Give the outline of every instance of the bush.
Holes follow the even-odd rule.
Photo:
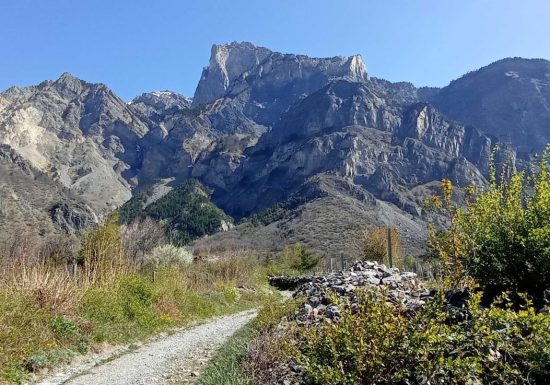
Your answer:
[[[283,251],[282,256],[282,261],[292,268],[302,273],[308,272],[314,269],[318,264],[320,259],[311,252],[308,248],[301,244],[294,244],[296,245],[286,246]]]
[[[127,271],[128,269],[128,260],[122,248],[122,240],[118,223],[118,216],[114,213],[106,222],[105,224],[90,231],[83,237],[81,249],[79,253],[78,260],[79,264],[83,267],[86,275],[86,279],[91,282],[104,281],[112,278]]]
[[[545,384],[550,373],[548,362],[550,347],[550,314],[538,314],[528,303],[521,312],[512,311],[505,300],[484,310],[479,307],[480,296],[475,294],[469,304],[470,317],[463,321],[451,321],[441,301],[434,301],[409,319],[407,313],[387,301],[384,293],[370,291],[358,293],[360,300],[359,308],[353,311],[345,309],[339,322],[335,324],[329,323],[308,329],[301,329],[296,340],[297,344],[290,353],[289,359],[298,363],[303,369],[304,383],[312,385],[395,384],[427,383],[434,384],[516,384],[522,383]]]
[[[189,251],[182,247],[178,247],[173,245],[168,244],[166,245],[158,246],[153,249],[150,254],[146,255],[143,262],[145,266],[154,268],[165,267],[185,266],[193,262],[193,256]]]
[[[216,282],[214,285],[214,289],[218,292],[223,295],[225,301],[230,304],[237,302],[241,297],[239,290],[235,286],[230,283],[222,282]]]
[[[546,155],[540,165],[540,171],[532,178],[528,179],[523,172],[513,174],[509,180],[503,180],[498,184],[493,173],[489,190],[480,194],[467,206],[466,210],[459,210],[456,217],[458,239],[464,267],[467,273],[474,277],[487,294],[493,297],[504,291],[527,292],[540,304],[543,298],[543,292],[550,287],[550,178]]]

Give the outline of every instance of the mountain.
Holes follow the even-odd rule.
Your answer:
[[[368,82],[353,82],[339,80],[331,83],[297,103],[247,153],[247,158],[233,175],[232,182],[226,190],[217,189],[216,196],[219,203],[236,217],[246,216],[277,203],[312,176],[322,173],[329,173],[345,178],[377,197],[395,204],[400,208],[414,215],[421,215],[420,201],[410,195],[410,188],[450,176],[462,187],[472,182],[481,186],[484,182],[483,172],[487,171],[492,141],[475,129],[467,128],[444,117],[434,108],[426,104],[400,105],[393,103],[381,89]]]
[[[133,165],[139,164],[140,154],[139,141],[149,129],[128,107],[125,103],[103,84],[89,84],[66,73],[55,81],[46,81],[37,86],[20,88],[12,88],[0,94],[0,143],[10,147],[32,166],[47,175],[53,180],[89,202],[92,207],[102,214],[108,213],[131,197],[130,186],[127,180],[132,174]]]
[[[493,63],[476,71],[471,72],[452,82],[428,99],[442,112],[452,118],[476,127],[486,133],[495,136],[500,140],[510,144],[520,152],[529,153],[536,151],[540,152],[550,141],[550,61],[541,59],[508,58]]]
[[[128,181],[134,171],[133,167],[140,163],[139,139],[148,131],[148,127],[110,90],[103,84],[90,84],[65,73],[55,81],[46,81],[36,86],[19,88],[13,87],[0,94],[0,142],[3,154],[0,169],[2,191],[0,202],[6,213],[2,222],[4,229],[1,240],[24,231],[42,234],[56,233],[62,231],[73,233],[95,224],[131,197],[131,187]]]
[[[98,224],[99,220],[87,203],[59,183],[55,182],[46,174],[35,168],[13,149],[6,145],[0,145],[0,228],[1,240],[8,248],[12,242],[27,235],[35,235],[48,237],[74,233]]]
[[[311,58],[303,55],[283,54],[271,51],[263,47],[257,47],[249,43],[232,43],[221,45],[213,45],[209,65],[204,69],[193,99],[194,105],[206,104],[222,98],[229,98],[249,117],[261,124],[268,125],[273,124],[284,111],[297,100],[324,86],[328,81],[336,79],[346,79],[352,81],[365,81],[368,77],[365,64],[360,56],[325,58]]]
[[[93,224],[134,196],[124,209],[138,207],[139,216],[150,215],[181,228],[181,218],[149,211],[156,207],[186,206],[192,202],[220,215],[195,243],[196,247],[212,250],[252,247],[267,252],[280,249],[285,243],[304,242],[325,256],[345,252],[348,240],[360,227],[396,226],[409,253],[420,254],[428,215],[421,204],[425,197],[436,192],[440,179],[451,178],[459,191],[468,184],[485,185],[493,145],[500,144],[497,162],[509,160],[523,168],[532,151],[540,151],[550,138],[548,104],[549,63],[543,60],[505,59],[466,75],[443,88],[418,88],[407,82],[394,83],[368,75],[362,56],[319,58],[279,53],[247,43],[232,43],[212,46],[210,62],[204,69],[192,99],[167,90],[145,93],[126,104],[103,84],[90,84],[68,74],[32,87],[12,88],[0,94],[0,174],[1,178],[0,205],[5,232],[0,238],[18,233],[6,223],[25,223],[25,227],[43,234],[75,232]],[[205,185],[213,201],[221,210],[188,194],[178,194],[193,178]],[[221,209],[241,223],[230,229],[220,224],[230,222]],[[213,230],[225,227],[226,231],[211,235]]]

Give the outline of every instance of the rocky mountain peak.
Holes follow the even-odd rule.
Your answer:
[[[362,81],[368,78],[367,68],[365,63],[361,55],[357,54],[352,56],[348,58],[350,78],[350,80]]]
[[[550,61],[541,59],[506,58],[467,74],[452,82],[429,99],[443,113],[454,119],[476,127],[484,132],[495,136],[504,142],[508,142],[516,149],[522,152],[541,151],[550,140],[550,74]]]
[[[203,69],[201,78],[193,99],[196,105],[209,102],[224,96],[234,81],[244,73],[251,70],[273,52],[268,49],[263,47],[259,47],[247,42],[234,42],[220,45],[214,44],[211,49],[211,54],[209,65]]]
[[[154,91],[152,92],[144,93],[133,99],[130,103],[132,109],[141,111],[145,116],[149,116],[153,113],[159,114],[171,109],[178,110],[190,108],[192,103],[192,99],[177,93],[169,91]]]
[[[82,93],[83,89],[87,86],[87,83],[67,72],[64,72],[60,77],[51,84],[53,87],[65,96],[71,98],[78,94]]]
[[[282,88],[286,84],[294,82],[299,84],[297,89],[311,92],[317,90],[331,80],[344,79],[351,81],[366,81],[368,77],[365,63],[360,55],[345,57],[340,56],[329,58],[314,58],[303,55],[285,54],[277,52],[245,42],[241,43],[234,42],[228,44],[216,45],[212,47],[210,62],[204,69],[193,99],[195,105],[211,102],[219,98],[232,95],[236,95],[249,88],[251,83],[255,82],[258,87],[276,89]],[[260,100],[255,104],[261,104]]]

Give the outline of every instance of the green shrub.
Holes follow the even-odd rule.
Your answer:
[[[469,303],[470,317],[463,321],[451,321],[441,302],[435,300],[409,319],[408,314],[386,301],[384,293],[370,291],[360,294],[360,305],[358,311],[343,310],[341,321],[297,331],[296,346],[291,352],[290,360],[297,361],[304,369],[304,383],[312,385],[319,384],[411,384],[415,383],[446,384],[515,384],[523,383],[545,384],[550,374],[548,360],[550,350],[550,314],[537,314],[528,303],[522,311],[513,311],[505,300],[484,310],[479,307],[480,295],[475,295]]]
[[[64,363],[69,363],[76,353],[69,349],[51,349],[53,350],[41,351],[32,355],[26,359],[25,363],[25,367],[28,371],[32,372],[36,372],[41,369],[50,368],[57,366]]]
[[[69,338],[75,335],[79,334],[78,326],[69,320],[62,316],[55,316],[50,322],[51,327],[54,332],[62,338]]]
[[[283,262],[293,269],[298,271],[301,273],[305,273],[310,271],[314,269],[318,264],[320,259],[311,252],[307,247],[301,244],[294,244],[296,245],[286,246],[283,251],[282,256]]]
[[[81,316],[90,321],[93,329],[93,340],[98,341],[111,341],[118,342],[134,340],[142,337],[162,327],[164,321],[161,316],[155,311],[154,304],[157,297],[152,283],[144,277],[137,276],[123,277],[114,287],[100,287],[90,289],[85,295],[80,311]]]
[[[280,323],[283,318],[293,314],[296,309],[303,303],[303,300],[297,299],[290,299],[283,302],[278,298],[271,297],[264,302],[263,306],[255,320],[258,329],[264,331],[268,331],[276,327]]]
[[[218,292],[222,294],[226,302],[230,304],[237,302],[241,297],[239,290],[235,286],[230,283],[220,282],[216,282],[214,285],[214,289]]]
[[[465,270],[472,276],[488,295],[493,297],[504,291],[525,292],[529,294],[540,304],[542,300],[544,290],[550,288],[550,178],[546,155],[540,165],[540,171],[532,178],[528,179],[523,172],[512,175],[510,179],[497,183],[494,174],[489,190],[478,195],[474,201],[469,204],[465,210],[459,210],[456,219],[459,245]]]

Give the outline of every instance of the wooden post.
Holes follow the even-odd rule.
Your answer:
[[[333,266],[333,257],[331,257],[330,260],[330,272],[333,272],[334,271]]]
[[[387,232],[387,247],[388,263],[390,268],[394,267],[393,266],[392,244],[391,233],[391,227],[388,227]]]
[[[153,274],[152,277],[153,283],[155,283],[157,279],[157,271],[155,270],[153,270]]]
[[[77,276],[77,268],[78,270],[77,266],[78,266],[76,262],[77,261],[73,261],[72,266],[72,276],[76,278]]]

